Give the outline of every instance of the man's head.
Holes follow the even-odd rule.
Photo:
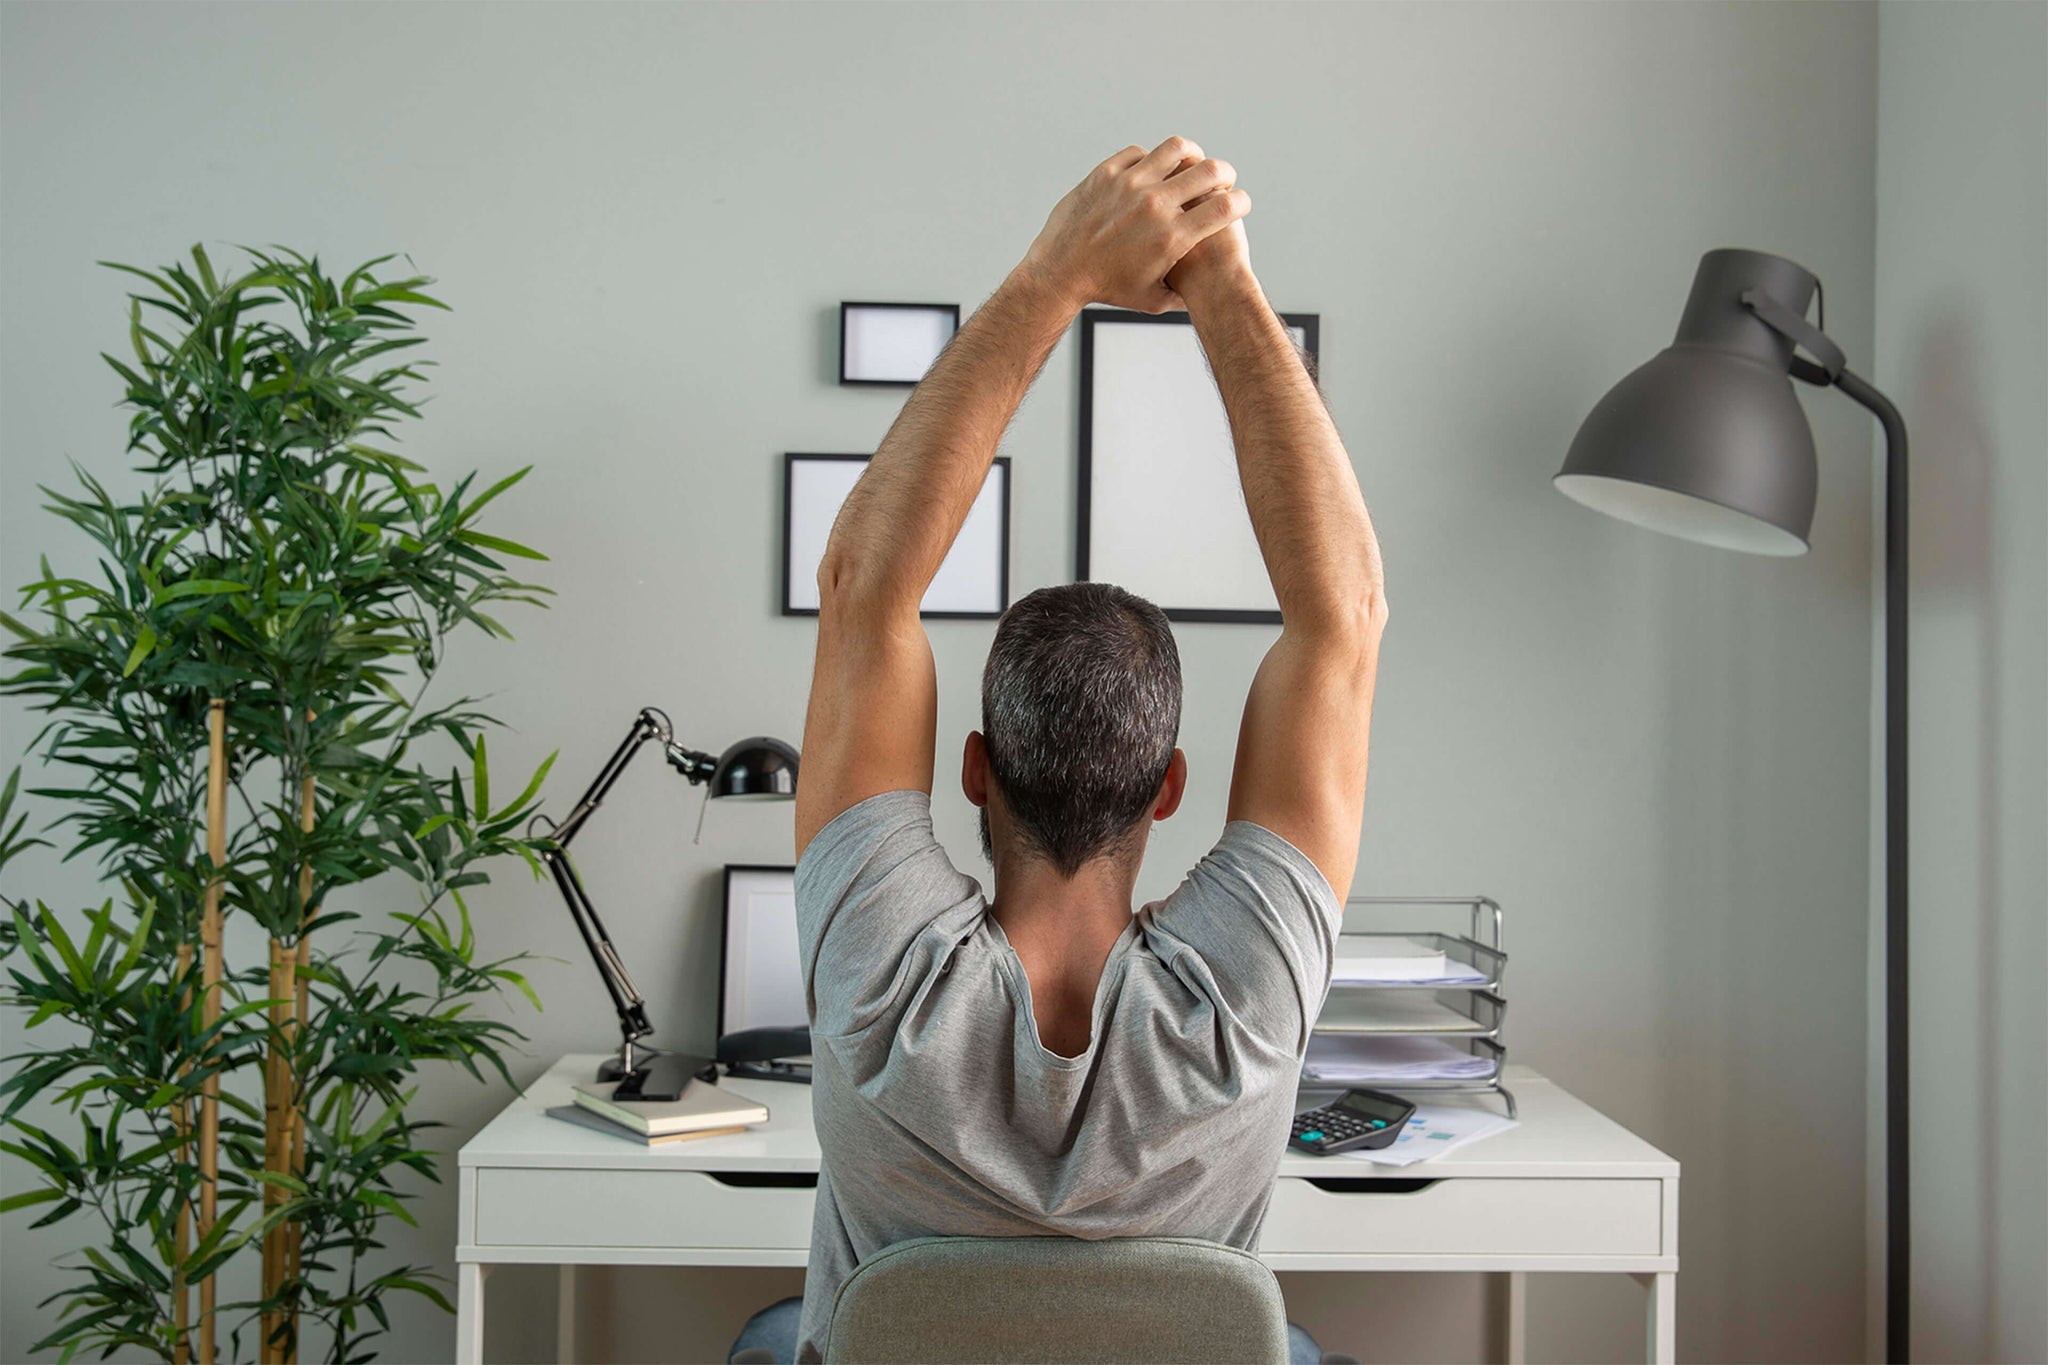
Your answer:
[[[1186,765],[1175,748],[1183,700],[1178,651],[1166,616],[1153,604],[1109,584],[1079,583],[1040,589],[1014,603],[1002,617],[984,670],[981,731],[969,738],[962,779],[970,799],[980,806],[984,852],[995,862],[988,805],[1000,800],[1008,842],[1022,855],[1046,860],[1068,878],[1094,859],[1138,854],[1151,820],[1166,817],[1178,802]]]

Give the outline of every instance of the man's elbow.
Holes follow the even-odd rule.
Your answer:
[[[901,585],[889,574],[878,571],[877,566],[856,555],[829,547],[816,573],[821,612],[860,614],[891,602],[902,595]]]
[[[1285,623],[1287,629],[1312,638],[1327,652],[1354,654],[1367,658],[1375,657],[1389,616],[1387,598],[1383,587],[1375,584],[1356,594],[1328,601],[1312,612],[1288,617]]]

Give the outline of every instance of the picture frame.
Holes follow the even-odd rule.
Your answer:
[[[728,864],[724,866],[718,1012],[718,1032],[721,1037],[750,1028],[805,1028],[808,1018],[798,944],[795,911],[795,870],[793,865]]]
[[[1282,620],[1242,497],[1226,413],[1190,319],[1185,312],[1157,314],[1091,307],[1081,312],[1078,468],[1076,486],[1076,580],[1113,582],[1159,605],[1173,621],[1277,624]],[[1319,314],[1281,314],[1313,381],[1319,358]]]
[[[840,304],[840,351],[839,384],[849,386],[914,388],[960,326],[960,305],[846,301]]]
[[[1010,590],[1011,460],[1006,456],[995,457],[983,488],[923,600],[920,615],[927,619],[995,619],[1008,607]],[[815,617],[820,609],[816,577],[834,519],[871,456],[862,454],[788,453],[784,467],[782,615]]]

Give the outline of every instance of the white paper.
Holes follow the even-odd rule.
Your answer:
[[[1486,973],[1450,958],[1447,953],[1412,940],[1391,935],[1341,935],[1333,965],[1332,982],[1355,984],[1474,984],[1486,981]]]
[[[1493,1074],[1496,1063],[1490,1056],[1478,1056],[1439,1038],[1428,1036],[1312,1033],[1301,1073],[1306,1081],[1346,1084],[1430,1080],[1486,1079]]]
[[[843,370],[846,379],[909,383],[920,381],[956,329],[956,316],[951,308],[849,307],[845,311]]]
[[[1119,585],[1168,609],[1219,609],[1278,612],[1243,497],[1227,417],[1192,325],[1099,321],[1093,324],[1093,369],[1091,384],[1089,578]],[[1306,342],[1302,329],[1289,328],[1298,348]]]
[[[1007,466],[995,463],[958,536],[921,603],[921,611],[998,614],[1004,609],[1004,496]],[[798,459],[794,463],[790,481],[788,519],[789,608],[796,610],[818,611],[821,601],[816,579],[834,519],[867,465],[864,459]]]
[[[1406,1166],[1425,1161],[1518,1126],[1516,1122],[1476,1102],[1434,1101],[1420,1103],[1394,1144],[1379,1150],[1344,1152],[1341,1156],[1388,1166]]]

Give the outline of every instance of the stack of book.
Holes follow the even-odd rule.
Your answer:
[[[616,1081],[575,1085],[574,1105],[549,1108],[546,1113],[553,1118],[652,1146],[740,1132],[750,1125],[768,1121],[768,1107],[710,1083],[693,1079],[678,1099],[669,1101],[615,1100]]]

